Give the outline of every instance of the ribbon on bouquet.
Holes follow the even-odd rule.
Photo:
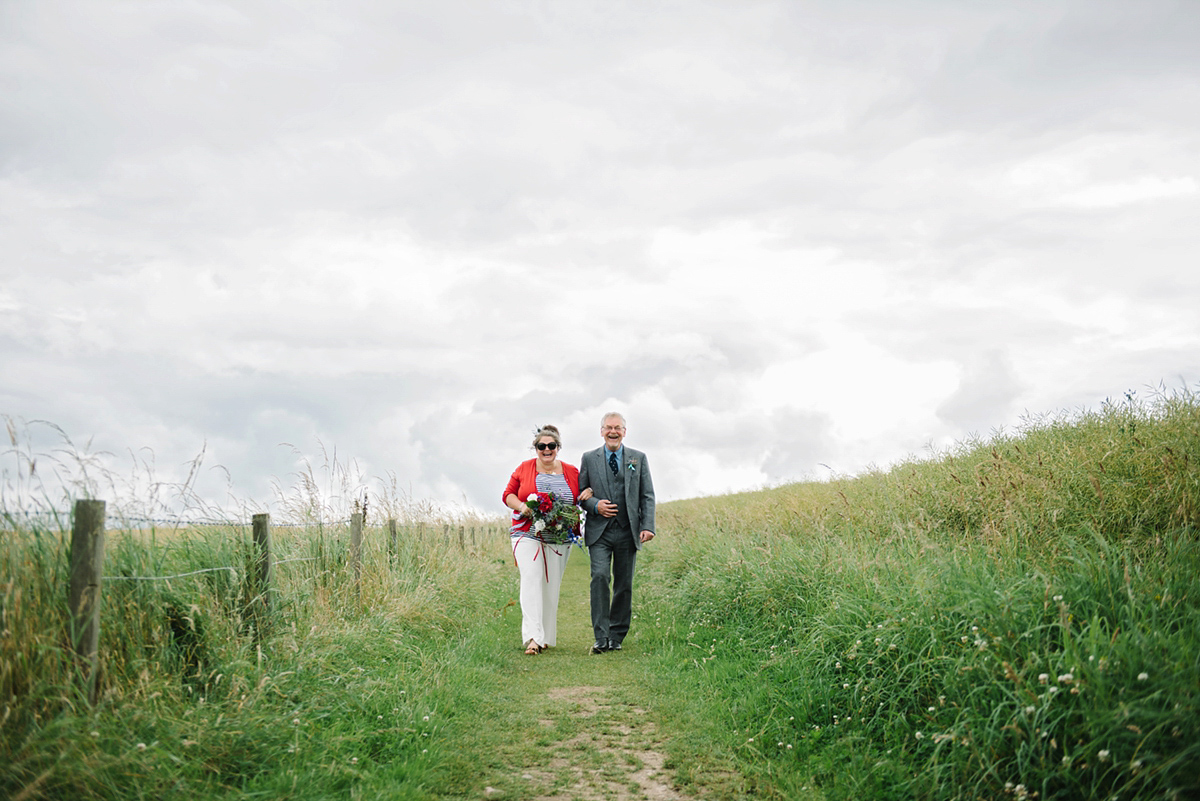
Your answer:
[[[542,557],[544,572],[547,583],[549,582],[548,569],[548,563],[545,557],[545,551],[548,546],[546,542],[533,538],[540,543],[540,554]],[[528,535],[524,535],[516,538],[513,543],[514,559],[514,564],[516,565],[515,551],[517,543]],[[548,545],[557,555],[562,556],[562,552],[557,550],[554,545]],[[535,553],[534,560],[536,562],[539,555]],[[566,543],[567,547],[570,548],[570,543]]]

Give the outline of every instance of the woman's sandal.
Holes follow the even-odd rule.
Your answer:
[[[542,649],[532,638],[526,643],[526,647],[524,653],[527,655],[535,655],[540,653]]]

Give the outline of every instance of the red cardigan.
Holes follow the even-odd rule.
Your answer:
[[[536,483],[537,470],[536,465],[536,458],[521,463],[512,474],[502,495],[502,503],[510,494],[514,494],[524,503],[529,495],[537,492]],[[563,473],[570,489],[576,498],[580,495],[578,482],[579,470],[574,466],[562,461]],[[514,511],[511,516],[512,523],[518,531],[528,531],[532,522],[531,518],[520,516]]]

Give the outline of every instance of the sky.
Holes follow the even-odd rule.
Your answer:
[[[1097,408],[1108,399],[1198,385],[1200,360],[1200,3],[1162,0],[603,2],[185,2],[8,0],[0,5],[0,409],[16,445],[1,458],[9,494],[50,478],[68,437],[78,460],[129,478],[103,492],[140,494],[181,482],[214,507],[271,509],[308,470],[334,495],[334,484],[388,485],[406,497],[498,514],[504,485],[543,423],[561,428],[568,463],[600,444],[600,416],[615,409],[628,418],[627,445],[646,452],[660,501],[711,495],[884,468],[1047,415]],[[40,454],[42,472],[29,477],[29,454]]]

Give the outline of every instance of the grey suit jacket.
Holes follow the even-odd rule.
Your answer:
[[[580,461],[579,489],[592,488],[594,496],[581,504],[587,513],[584,535],[585,544],[592,545],[616,518],[605,518],[597,512],[598,500],[612,500],[627,511],[636,547],[641,548],[640,532],[644,530],[655,531],[655,499],[650,469],[645,453],[624,446],[624,463],[620,466],[624,479],[624,498],[614,497],[619,494],[612,489],[610,468],[607,462],[608,450],[603,446],[595,450],[584,453]]]

